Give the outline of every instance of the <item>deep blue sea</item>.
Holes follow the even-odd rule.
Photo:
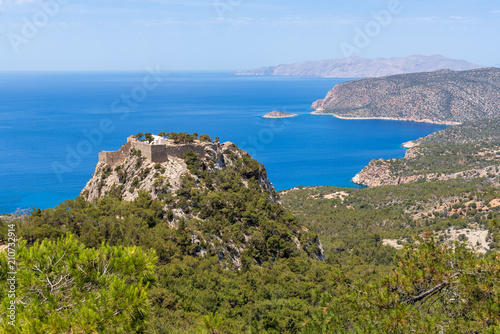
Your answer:
[[[38,207],[43,208],[53,207],[67,199],[75,199],[93,173],[101,150],[118,150],[128,136],[141,132],[198,132],[220,137],[221,142],[231,141],[248,151],[259,161],[265,164],[271,181],[277,190],[300,186],[329,185],[347,187],[356,187],[349,180],[373,158],[401,158],[405,152],[400,143],[421,137],[444,128],[444,126],[409,122],[377,120],[342,120],[329,116],[309,115],[311,103],[325,96],[332,87],[347,79],[250,76],[232,76],[227,73],[163,73],[155,79],[146,71],[123,73],[0,73],[0,213],[14,212],[18,208]],[[297,113],[298,117],[278,120],[264,119],[260,117],[273,110]]]

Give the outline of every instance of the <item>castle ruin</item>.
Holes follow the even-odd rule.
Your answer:
[[[169,157],[173,157],[183,159],[184,154],[190,149],[201,156],[206,155],[206,148],[213,151],[216,150],[216,143],[197,142],[188,144],[177,144],[172,140],[168,140],[162,137],[155,136],[155,141],[152,143],[139,141],[133,136],[127,137],[127,143],[122,146],[119,151],[104,151],[99,154],[99,162],[102,162],[113,167],[122,163],[134,152],[140,150],[142,156],[154,163],[163,163],[168,161]]]

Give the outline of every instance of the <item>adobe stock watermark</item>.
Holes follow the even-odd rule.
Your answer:
[[[352,43],[342,42],[340,45],[341,52],[345,58],[360,54],[362,50],[368,47],[376,37],[378,37],[384,29],[392,23],[394,16],[400,14],[404,8],[400,0],[390,0],[387,5],[386,9],[378,11],[371,11],[372,20],[368,21],[362,28],[358,27],[354,28],[355,34]]]
[[[159,65],[154,69],[148,66],[146,69],[148,73],[143,78],[141,82],[135,86],[127,93],[122,95],[111,103],[110,108],[111,112],[117,116],[113,119],[108,117],[102,118],[94,129],[86,130],[82,130],[82,133],[85,138],[77,143],[74,147],[70,145],[66,146],[66,154],[64,162],[53,162],[51,166],[61,184],[64,180],[64,174],[72,172],[79,166],[83,159],[90,156],[99,145],[103,142],[104,136],[115,131],[117,125],[120,121],[124,121],[135,108],[148,97],[149,93],[157,88],[164,80],[161,76]]]
[[[232,12],[233,11],[243,3],[243,0],[216,0],[213,2],[213,6],[217,14],[219,20],[223,20],[228,12]]]
[[[8,264],[7,271],[8,269],[6,283],[8,288],[7,291],[7,297],[9,300],[8,306],[6,311],[7,323],[11,326],[16,326],[16,304],[17,270],[17,245],[18,241],[16,233],[17,227],[15,221],[7,222],[7,249],[6,247]]]
[[[284,131],[286,127],[290,124],[290,120],[287,118],[273,118],[271,119],[265,119],[265,126],[261,128],[255,136],[248,136],[246,140],[239,145],[241,148],[245,150],[255,159],[258,157],[258,153],[264,150],[267,145],[271,144],[274,140],[276,135]],[[286,108],[282,108],[285,112],[286,112]]]
[[[60,13],[61,7],[67,4],[70,0],[40,0],[37,2],[39,9],[29,17],[23,17],[21,27],[18,32],[9,32],[6,36],[11,46],[12,50],[16,53],[21,52],[21,48],[27,45],[32,40],[38,36],[41,30],[45,28],[49,24],[51,20]]]

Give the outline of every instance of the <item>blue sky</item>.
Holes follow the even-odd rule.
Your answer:
[[[349,45],[356,47],[355,55],[368,58],[440,54],[448,57],[462,59],[489,66],[500,63],[500,0],[350,0],[276,1],[250,0],[29,0],[0,0],[0,70],[142,70],[148,66],[157,66],[164,70],[234,70],[301,61],[340,58],[346,55],[341,46]],[[372,28],[367,44],[357,48],[355,42],[360,31],[365,34],[368,26]],[[373,13],[390,13],[389,24],[383,26],[375,19]],[[391,13],[390,5],[397,6],[398,10]]]

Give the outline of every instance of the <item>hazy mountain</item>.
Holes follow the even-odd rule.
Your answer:
[[[405,57],[369,59],[358,57],[353,57],[338,59],[302,62],[296,63],[265,67],[247,71],[239,71],[232,73],[236,75],[272,75],[295,76],[322,77],[353,78],[370,77],[378,77],[399,74],[436,71],[443,69],[449,69],[458,71],[474,69],[484,67],[464,60],[451,59],[438,55],[429,56],[413,55],[414,56]]]

